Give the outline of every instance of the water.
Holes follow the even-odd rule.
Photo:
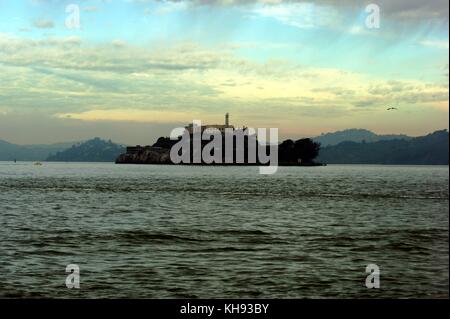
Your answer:
[[[448,167],[372,166],[282,167],[275,176],[259,176],[257,167],[219,167],[141,166],[105,164],[47,163],[37,167],[29,163],[0,163],[0,297],[143,298],[247,298],[275,298],[448,297],[449,281],[448,237],[449,195]],[[381,268],[380,289],[366,289],[365,284],[365,266],[376,263]],[[81,289],[67,289],[65,268],[69,264],[78,264],[81,271]]]

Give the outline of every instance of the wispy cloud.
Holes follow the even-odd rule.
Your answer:
[[[54,28],[54,22],[51,20],[44,19],[34,20],[33,24],[36,28],[40,28],[45,29]]]
[[[8,115],[43,113],[53,121],[68,123],[103,123],[141,122],[150,123],[191,121],[193,117],[214,121],[227,111],[232,113],[236,122],[256,126],[277,125],[292,132],[317,131],[323,126],[344,128],[356,122],[361,126],[375,122],[381,128],[394,117],[385,115],[385,105],[397,104],[409,118],[407,122],[399,116],[394,123],[403,132],[421,129],[425,132],[445,123],[448,112],[448,31],[444,28],[447,14],[440,12],[449,5],[439,0],[421,1],[417,0],[377,1],[381,8],[382,20],[380,30],[367,30],[364,25],[364,1],[350,0],[337,1],[325,0],[310,1],[260,0],[131,1],[92,2],[102,14],[81,14],[83,29],[77,31],[64,28],[64,8],[59,1],[36,0],[39,4],[38,10],[21,21],[11,19],[7,33],[0,33],[0,110]],[[17,31],[31,21],[35,21],[35,26],[26,32]],[[6,118],[1,117],[0,128],[4,127]],[[32,20],[35,16],[50,19]],[[59,5],[56,10],[46,6]],[[18,14],[7,12],[12,17]]]
[[[447,0],[432,0],[428,1],[418,0],[379,0],[375,3],[380,6],[384,14],[395,19],[408,20],[415,22],[422,20],[437,19],[443,20],[448,22],[449,14],[449,4]],[[343,10],[354,9],[363,10],[369,2],[358,0],[343,0],[339,1],[329,0],[164,0],[164,2],[186,3],[192,6],[246,6],[259,5],[278,7],[282,7],[300,5],[309,5],[313,4],[322,7],[332,7]],[[140,2],[161,2],[161,0],[134,0]]]
[[[254,7],[249,11],[260,16],[272,18],[284,24],[299,28],[313,28],[327,25],[329,26],[338,24],[340,19],[335,10],[331,7],[327,6],[320,7],[311,3],[287,3],[289,4],[275,5],[263,5]]]
[[[425,40],[418,42],[422,45],[436,48],[441,49],[449,49],[449,43],[448,41],[432,40]]]
[[[147,49],[128,45],[119,50],[115,49],[114,44],[98,46],[85,46],[76,38],[51,38],[39,41],[23,40],[12,37],[0,36],[0,68],[3,80],[0,89],[3,95],[2,105],[12,108],[32,108],[39,105],[56,114],[70,114],[72,118],[95,120],[119,120],[121,113],[127,121],[139,115],[128,116],[121,111],[131,109],[151,112],[173,112],[172,120],[184,121],[180,114],[197,113],[222,114],[224,105],[251,114],[255,108],[276,110],[277,114],[294,113],[298,115],[322,117],[327,112],[342,116],[355,107],[373,111],[383,110],[386,105],[394,101],[412,106],[448,102],[448,89],[439,84],[417,81],[392,81],[380,79],[367,74],[345,72],[337,68],[304,67],[288,61],[278,60],[257,62],[235,56],[233,49],[214,49],[188,43],[168,47],[164,46]],[[316,112],[311,112],[311,107],[316,108]]]
[[[95,12],[99,11],[99,8],[96,6],[84,6],[86,7],[82,7],[82,11],[87,12]]]

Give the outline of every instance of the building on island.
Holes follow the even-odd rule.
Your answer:
[[[229,124],[229,113],[225,113],[225,123],[223,124],[203,125],[201,125],[199,132],[203,133],[205,131],[211,130],[211,131],[215,129],[219,131],[221,134],[225,134],[225,129],[230,129],[235,130],[234,126]],[[189,134],[193,134],[195,125],[194,123],[190,123],[189,125],[184,128],[189,132]]]
[[[150,145],[144,146],[139,145],[133,146],[128,146],[126,149],[126,153],[132,155],[136,155],[141,153],[145,151],[160,149],[170,149],[172,145],[178,142],[178,140],[171,140],[167,136],[166,138],[160,137],[156,143],[151,146]],[[205,133],[203,132],[209,133],[210,130],[212,134],[216,129],[223,136],[225,136],[227,132],[226,129],[231,129],[232,134],[240,133],[245,134],[246,127],[238,128],[230,124],[230,120],[229,113],[225,113],[225,120],[224,124],[201,125],[198,132]],[[186,131],[192,136],[194,132],[194,128],[198,128],[195,123],[191,123],[185,127]],[[256,134],[252,133],[248,137],[256,138]],[[180,135],[179,139],[182,137]]]

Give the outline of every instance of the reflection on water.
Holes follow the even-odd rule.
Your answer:
[[[113,297],[156,298],[183,297],[287,298],[338,297],[448,297],[448,200],[448,167],[343,166],[313,167],[283,167],[273,176],[258,175],[258,167],[134,166],[107,164],[45,163],[37,168],[31,163],[0,163],[0,236],[1,244],[0,271],[0,297]],[[65,266],[76,263],[81,268],[81,290],[70,290],[65,287]],[[381,288],[369,290],[365,286],[365,266],[375,262],[381,269]]]

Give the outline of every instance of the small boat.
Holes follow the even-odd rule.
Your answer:
[[[42,163],[40,162],[36,162],[35,161],[34,166],[42,166]]]

